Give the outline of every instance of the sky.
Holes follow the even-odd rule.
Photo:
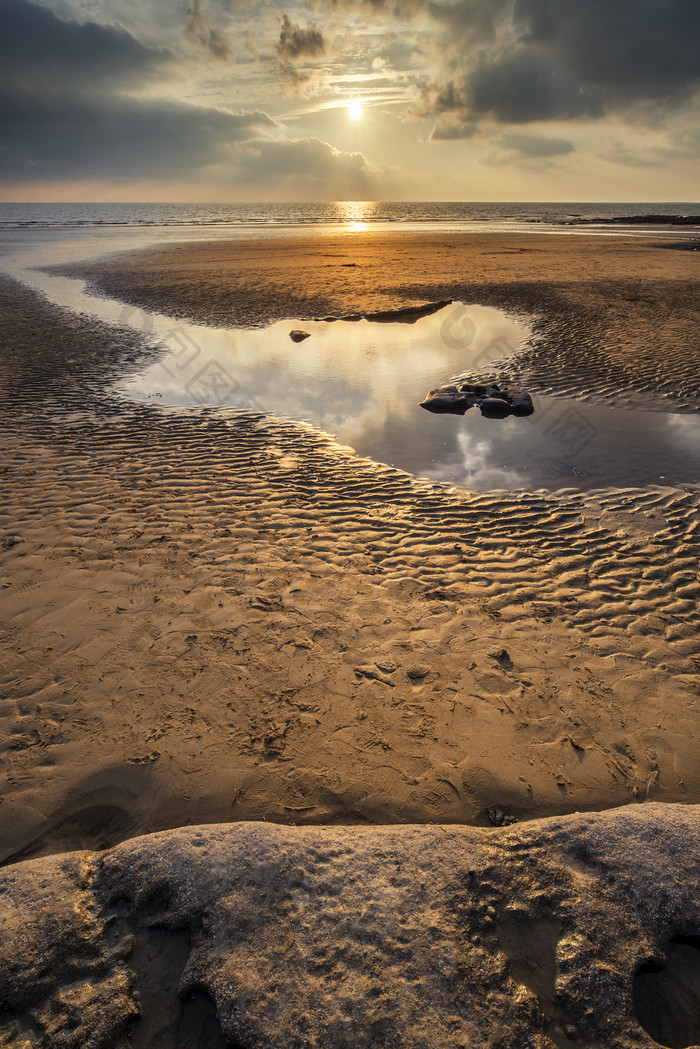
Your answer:
[[[7,201],[213,201],[431,200],[500,201],[698,201],[700,197],[700,0],[305,0],[287,5],[261,0],[0,0],[0,199]]]

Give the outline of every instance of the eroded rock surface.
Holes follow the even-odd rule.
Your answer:
[[[0,995],[0,1046],[84,1049],[136,1045],[147,1018],[134,1021],[140,1004],[155,1001],[149,978],[164,995],[169,982],[160,970],[133,964],[144,936],[190,937],[184,954],[172,956],[181,997],[204,991],[215,1004],[225,1038],[243,1049],[359,1049],[382,1046],[406,1049],[457,1049],[461,1047],[544,1049],[573,1045],[619,1049],[651,1049],[657,1044],[638,1022],[633,988],[639,967],[663,960],[673,937],[695,937],[700,930],[700,899],[697,893],[700,814],[695,806],[646,804],[595,814],[582,814],[487,830],[464,827],[291,828],[254,823],[185,828],[134,839],[102,853],[79,852],[17,864],[1,872]]]

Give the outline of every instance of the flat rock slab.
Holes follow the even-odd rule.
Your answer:
[[[355,322],[362,320],[368,320],[373,322],[394,323],[403,323],[412,324],[424,317],[432,315],[452,303],[453,299],[440,299],[440,300],[412,306],[406,306],[384,310],[345,313],[339,316],[327,316],[319,319],[328,322],[332,322],[337,320]]]
[[[653,959],[662,967],[670,940],[699,934],[700,811],[696,806],[645,804],[594,814],[580,814],[494,829],[442,826],[291,828],[255,823],[191,827],[133,839],[104,852],[78,852],[16,864],[0,872],[3,906],[0,948],[0,1046],[96,1049],[136,1044],[147,1018],[145,1004],[179,985],[180,998],[204,991],[215,1005],[223,1033],[233,1045],[247,1049],[360,1049],[379,1046],[406,1049],[545,1049],[570,1045],[624,1049],[651,1049],[657,1044],[637,1020],[638,969]],[[145,936],[188,939],[170,982],[159,968],[134,964]],[[171,1016],[181,1006],[175,1000],[164,1003]],[[160,948],[148,957],[168,958]]]
[[[430,392],[428,396],[419,406],[433,413],[463,415],[472,407],[478,406],[482,415],[492,418],[502,418],[509,415],[526,416],[534,414],[534,406],[530,395],[519,387],[511,386],[502,388],[497,384],[462,383],[438,388]]]

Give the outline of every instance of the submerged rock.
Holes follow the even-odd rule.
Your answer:
[[[291,340],[297,343],[301,342],[310,337],[310,333],[300,329],[293,329],[289,334]]]
[[[470,408],[476,406],[480,408],[482,415],[493,418],[502,418],[509,415],[526,416],[534,413],[534,406],[530,395],[519,387],[511,386],[502,389],[498,384],[478,384],[465,383],[437,388],[430,392],[427,398],[419,403],[421,407],[433,413],[444,413],[464,415]]]

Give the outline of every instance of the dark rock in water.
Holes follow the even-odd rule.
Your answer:
[[[421,407],[433,413],[444,413],[464,415],[469,408],[476,406],[480,408],[482,415],[492,418],[502,418],[509,415],[524,416],[533,414],[534,408],[530,395],[518,387],[509,387],[502,389],[496,384],[463,383],[458,386],[452,385],[438,388],[430,392],[427,398],[420,403]]]
[[[362,314],[363,317],[374,322],[405,323],[414,323],[421,318],[438,312],[446,306],[451,304],[452,300],[446,299],[415,306],[407,306],[394,309],[370,312]]]
[[[399,323],[412,324],[424,317],[434,314],[452,303],[452,299],[446,299],[415,306],[406,306],[392,309],[369,312],[356,312],[335,316],[327,316],[315,319],[327,322],[342,321],[356,322],[364,319],[374,322]]]
[[[512,414],[518,416],[527,416],[534,413],[534,407],[531,396],[526,392],[516,387],[508,387],[508,397]]]
[[[310,333],[303,330],[297,329],[293,329],[289,334],[292,341],[296,343],[301,342],[310,337]]]
[[[501,418],[510,414],[511,410],[508,401],[498,396],[489,396],[482,399],[479,405],[482,415],[489,417],[494,417]]]
[[[431,391],[425,401],[419,405],[432,413],[446,413],[464,415],[472,406],[474,402],[469,396],[463,393],[455,386],[447,386]]]

